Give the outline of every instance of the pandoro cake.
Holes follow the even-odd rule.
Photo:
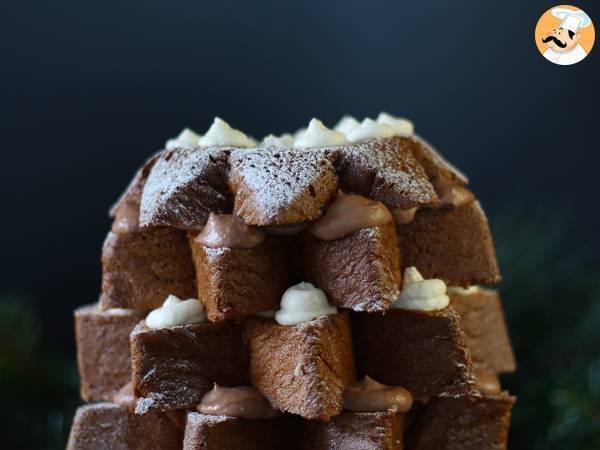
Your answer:
[[[276,236],[267,237],[265,232],[254,227],[250,227],[235,215],[218,215],[211,213],[208,222],[201,233],[190,233],[189,238],[197,273],[204,274],[197,279],[198,295],[203,301],[209,320],[218,321],[229,319],[238,319],[265,310],[271,310],[277,307],[283,293],[289,285],[288,250],[289,244],[286,240]]]
[[[80,392],[81,398],[87,401],[110,401],[117,392],[125,385],[131,381],[131,364],[129,340],[129,336],[134,327],[143,319],[145,314],[140,310],[112,309],[101,311],[98,304],[93,304],[78,308],[75,312],[75,325],[77,348],[77,358],[80,377]]]
[[[130,450],[134,449],[145,450],[163,449],[168,450],[178,450],[182,449],[183,429],[183,422],[181,417],[159,413],[153,413],[141,416],[133,413],[127,407],[112,403],[96,403],[80,407],[76,412],[67,446],[67,450]]]
[[[406,448],[412,450],[435,450],[440,448],[458,450],[493,450],[507,447],[509,425],[512,409],[516,399],[503,391],[495,374],[484,369],[476,371],[476,391],[470,395],[454,397],[439,397],[432,399],[423,406],[420,412],[414,414],[410,428],[407,433],[406,442]]]
[[[164,411],[185,409],[195,406],[215,382],[224,385],[240,385],[248,382],[248,352],[242,338],[242,330],[233,323],[216,323],[206,322],[206,316],[199,301],[194,299],[182,301],[170,296],[160,308],[151,312],[146,320],[138,324],[131,334],[132,381],[136,393],[141,397],[137,403],[136,412],[141,414],[154,410]],[[176,322],[183,314],[189,322],[203,321],[200,323],[182,323]],[[200,313],[191,311],[190,302],[196,303]]]
[[[269,135],[259,142],[217,118],[202,136],[187,128],[144,162],[109,214],[113,221],[102,250],[102,286],[99,304],[81,307],[74,313],[82,400],[103,402],[81,406],[75,414],[68,449],[376,449],[506,449],[513,396],[502,390],[498,374],[514,371],[516,366],[498,292],[478,285],[492,285],[501,280],[486,216],[464,175],[415,132],[412,122],[382,112],[375,120],[344,117],[332,130],[316,119],[293,134]]]
[[[497,291],[472,286],[470,289],[452,288],[449,293],[452,307],[460,316],[461,326],[464,331],[466,343],[473,361],[474,365],[483,367],[495,373],[515,372],[516,364],[510,341],[499,294]]]
[[[290,435],[290,419],[273,408],[269,403],[256,389],[249,387],[222,387],[215,384],[214,388],[204,396],[193,412],[188,412],[183,445],[184,450],[198,450],[208,448],[219,448],[235,450],[272,450],[288,448],[293,442]]]
[[[273,320],[258,318],[247,321],[246,334],[250,349],[250,380],[277,409],[311,419],[328,420],[340,412],[343,393],[348,385],[355,377],[350,325],[347,313],[334,313],[296,324],[294,317],[283,325]],[[301,286],[294,290],[302,292],[297,297],[311,295],[310,290],[315,288],[311,286]],[[288,298],[297,293],[292,294],[288,291]]]

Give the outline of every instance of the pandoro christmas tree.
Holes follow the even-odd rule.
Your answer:
[[[487,220],[465,177],[413,131],[410,121],[381,113],[376,120],[345,117],[331,130],[315,119],[295,134],[269,135],[260,144],[217,118],[203,137],[187,129],[144,163],[110,213],[114,220],[102,250],[102,292],[99,302],[74,311],[82,399],[90,403],[77,409],[68,445],[69,449],[422,449],[505,449],[514,397],[502,390],[497,375],[516,370],[498,292],[479,285],[495,285],[500,278]]]

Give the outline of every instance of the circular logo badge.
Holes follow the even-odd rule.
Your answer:
[[[549,61],[558,65],[571,65],[582,61],[591,52],[595,39],[595,31],[594,26],[590,18],[584,11],[577,7],[569,5],[559,5],[548,10],[540,17],[535,30],[535,43],[541,54]]]

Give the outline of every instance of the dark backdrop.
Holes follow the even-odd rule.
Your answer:
[[[144,158],[187,125],[202,133],[216,114],[255,137],[299,128],[315,115],[331,125],[344,113],[371,117],[383,110],[412,118],[418,131],[468,174],[485,208],[493,215],[512,205],[551,205],[558,217],[571,213],[578,222],[572,241],[593,242],[598,228],[598,83],[600,51],[597,47],[585,61],[572,67],[553,66],[538,54],[533,41],[534,26],[542,12],[553,5],[546,1],[449,2],[445,1],[411,2],[286,2],[226,1],[208,2],[91,2],[79,1],[3,2],[0,8],[0,103],[2,216],[1,291],[23,291],[34,299],[40,309],[46,342],[69,355],[72,350],[72,308],[96,300],[100,282],[99,250],[109,224],[105,213]],[[600,8],[591,2],[581,3],[598,25]]]

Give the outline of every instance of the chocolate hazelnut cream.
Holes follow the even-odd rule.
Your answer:
[[[319,239],[329,241],[338,239],[365,228],[369,228],[385,224],[393,220],[392,216],[388,209],[380,202],[371,200],[358,195],[350,195],[339,193],[335,200],[329,204],[325,213],[310,226],[308,230],[311,234]]]
[[[278,416],[279,412],[272,408],[268,401],[254,388],[242,386],[238,387],[224,387],[220,386],[215,383],[214,388],[203,396],[201,402],[196,408],[198,412],[208,415],[214,415],[229,416],[252,420],[259,419],[266,419]]]
[[[265,238],[265,233],[257,228],[246,225],[243,220],[234,215],[226,214],[217,214],[211,213],[207,222],[203,229],[198,235],[195,240],[206,247],[211,248],[222,248],[224,247],[242,249],[246,249],[255,247],[261,244]]]
[[[501,393],[501,387],[497,376],[492,372],[488,370],[480,368],[476,368],[474,372],[475,377],[476,381],[476,386],[479,391],[484,394],[494,395]]]
[[[450,181],[441,176],[439,176],[431,181],[440,200],[439,207],[450,206],[457,208],[464,205],[474,200],[474,196],[472,192],[460,185]]]
[[[128,409],[133,411],[135,409],[137,400],[134,391],[132,382],[129,382],[120,389],[114,396],[112,400],[115,404],[126,407]]]
[[[121,234],[134,232],[138,230],[139,226],[139,204],[129,202],[125,202],[117,211],[112,226],[112,232],[116,234]]]
[[[401,225],[411,223],[414,218],[418,208],[414,207],[406,210],[399,209],[393,210],[392,214],[396,224]]]
[[[406,412],[411,408],[413,401],[411,393],[403,387],[395,386],[388,386],[381,384],[367,376],[360,381],[354,383],[348,387],[343,396],[343,408],[355,412],[371,412],[386,411],[390,409],[395,409],[399,412]]]
[[[448,180],[440,176],[431,181],[440,201],[429,207],[431,209],[435,209],[445,207],[450,207],[457,208],[472,202],[475,198],[473,193],[464,187]],[[412,222],[419,208],[415,207],[406,210],[400,209],[395,209],[392,213],[394,220],[397,225],[403,225]]]

